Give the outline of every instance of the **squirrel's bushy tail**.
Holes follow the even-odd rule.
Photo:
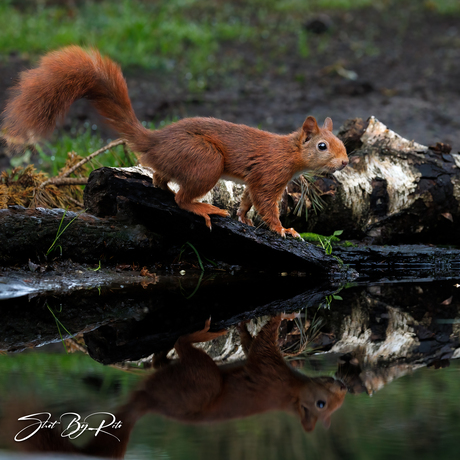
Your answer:
[[[98,51],[93,49],[85,50],[77,46],[70,46],[50,53],[41,58],[38,67],[21,73],[17,84],[11,88],[11,95],[3,112],[3,121],[1,127],[2,134],[10,144],[30,144],[50,134],[55,129],[56,121],[63,118],[74,101],[83,97],[90,100],[99,113],[105,117],[107,123],[132,145],[133,149],[139,151],[136,144],[142,141],[148,131],[138,120],[133,110],[129,97],[126,82],[118,65],[107,57],[102,57]]]

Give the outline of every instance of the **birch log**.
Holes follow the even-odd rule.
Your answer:
[[[323,207],[315,207],[312,195],[307,201],[308,221],[304,211],[300,217],[293,213],[300,196],[300,187],[294,181],[289,184],[281,202],[281,218],[285,226],[292,226],[301,232],[313,232],[330,236],[335,230],[344,230],[343,239],[365,239],[374,244],[446,243],[458,244],[460,240],[460,154],[450,153],[448,146],[438,145],[434,149],[403,138],[372,116],[367,122],[360,119],[348,120],[338,134],[345,142],[351,160],[349,166],[329,177],[317,178],[310,189],[314,189]],[[206,199],[235,212],[239,203],[241,191],[238,186],[222,181]]]
[[[376,244],[401,243],[458,243],[460,239],[460,214],[459,210],[460,190],[460,155],[433,149],[403,138],[389,129],[372,116],[360,138],[356,140],[355,149],[351,154],[350,166],[334,174],[333,180],[321,179],[319,185],[325,191],[335,191],[335,197],[326,197],[326,205],[320,214],[311,220],[309,226],[319,233],[340,229],[344,230],[344,237],[353,238],[367,237]],[[349,124],[349,129],[363,122],[358,120]],[[341,134],[346,137],[347,129]]]

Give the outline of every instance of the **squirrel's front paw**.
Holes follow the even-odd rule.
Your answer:
[[[299,233],[297,232],[292,228],[287,229],[282,227],[280,233],[283,238],[286,237],[286,234],[289,234],[294,237],[302,239]]]
[[[238,210],[237,213],[238,218],[239,222],[246,224],[250,226],[254,226],[252,220],[246,216],[246,213],[244,213],[240,210]]]

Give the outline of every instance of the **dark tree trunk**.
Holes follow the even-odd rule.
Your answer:
[[[323,250],[311,244],[291,238],[283,238],[268,230],[249,227],[229,218],[213,218],[212,232],[205,226],[204,219],[178,208],[172,194],[154,187],[150,178],[139,173],[109,168],[102,168],[91,175],[85,191],[85,208],[93,214],[78,214],[61,210],[27,209],[15,206],[0,211],[0,264],[9,265],[31,261],[35,263],[48,261],[56,257],[81,262],[129,263],[154,265],[160,263],[165,267],[178,257],[184,245],[197,251],[194,260],[198,257],[241,267],[274,272],[284,272],[301,271],[312,276],[355,277],[355,272],[343,266],[334,258],[325,254]]]
[[[158,260],[165,256],[166,252],[160,236],[139,225],[127,225],[119,222],[112,218],[101,219],[85,213],[66,212],[61,209],[29,209],[18,206],[14,206],[0,211],[0,263],[4,265],[12,265],[23,263],[29,260],[35,263],[49,261],[57,257],[83,262],[99,263],[97,261],[135,261]],[[56,238],[61,230],[62,234]]]
[[[100,217],[115,216],[121,221],[140,224],[156,234],[161,234],[165,245],[181,246],[189,242],[201,255],[213,260],[222,261],[228,264],[280,272],[298,270],[311,274],[328,274],[341,277],[348,271],[332,257],[325,254],[323,250],[313,245],[290,237],[284,238],[266,229],[250,227],[229,218],[212,216],[212,231],[206,226],[203,218],[178,208],[171,193],[154,187],[150,177],[145,175],[145,169],[137,168],[133,171],[109,168],[101,168],[91,174],[85,190],[85,208],[90,212]]]

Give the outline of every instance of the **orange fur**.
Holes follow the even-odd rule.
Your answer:
[[[224,332],[209,333],[209,320],[202,331],[179,338],[175,345],[179,361],[163,367],[147,379],[140,390],[133,394],[128,404],[137,408],[139,416],[149,412],[154,412],[184,422],[193,423],[212,422],[245,417],[274,410],[290,412],[298,416],[305,431],[312,431],[319,419],[328,427],[331,414],[341,406],[347,391],[344,383],[329,377],[311,378],[297,371],[284,361],[277,344],[281,315],[271,319],[253,340],[245,328],[241,328],[243,343],[248,350],[246,362],[219,366],[203,351],[192,346],[192,343],[211,340]],[[325,407],[319,407],[318,401],[322,401]]]
[[[157,131],[147,130],[137,119],[131,105],[126,84],[119,66],[93,49],[87,51],[74,45],[48,54],[42,58],[37,68],[22,73],[5,108],[2,129],[4,137],[12,144],[32,143],[52,132],[58,119],[63,117],[73,102],[80,98],[87,98],[105,118],[107,123],[123,136],[133,150],[139,154],[141,164],[155,169],[154,180],[159,187],[166,188],[169,181],[175,181],[180,188],[175,198],[179,207],[204,217],[207,225],[211,227],[210,215],[227,216],[228,212],[196,200],[206,194],[222,176],[246,183],[246,188],[238,214],[240,221],[252,225],[246,214],[253,205],[271,230],[283,235],[287,233],[299,237],[295,230],[283,228],[279,219],[278,202],[288,182],[295,176],[307,170],[330,173],[343,168],[349,163],[344,145],[332,132],[332,121],[328,117],[321,128],[312,116],[308,116],[300,129],[289,135],[278,135],[246,126],[211,118],[186,118]]]
[[[152,412],[186,423],[209,423],[245,417],[269,411],[286,411],[297,416],[304,430],[308,432],[313,430],[318,420],[329,428],[331,414],[342,406],[347,390],[343,383],[330,377],[311,378],[297,371],[285,362],[277,345],[278,331],[282,315],[270,319],[255,338],[251,337],[245,326],[240,326],[242,342],[247,350],[247,362],[218,366],[204,351],[194,347],[193,343],[212,340],[226,331],[209,332],[210,320],[206,321],[204,330],[180,337],[174,345],[180,360],[165,365],[144,380],[139,388],[133,392],[128,400],[115,414],[116,420],[122,421],[122,427],[117,429],[105,428],[106,432],[114,434],[121,442],[115,440],[106,434],[100,434],[82,448],[78,448],[60,436],[59,430],[41,430],[28,440],[15,446],[25,451],[80,452],[94,456],[123,459],[134,424],[144,415]],[[14,420],[10,413],[8,420]]]

